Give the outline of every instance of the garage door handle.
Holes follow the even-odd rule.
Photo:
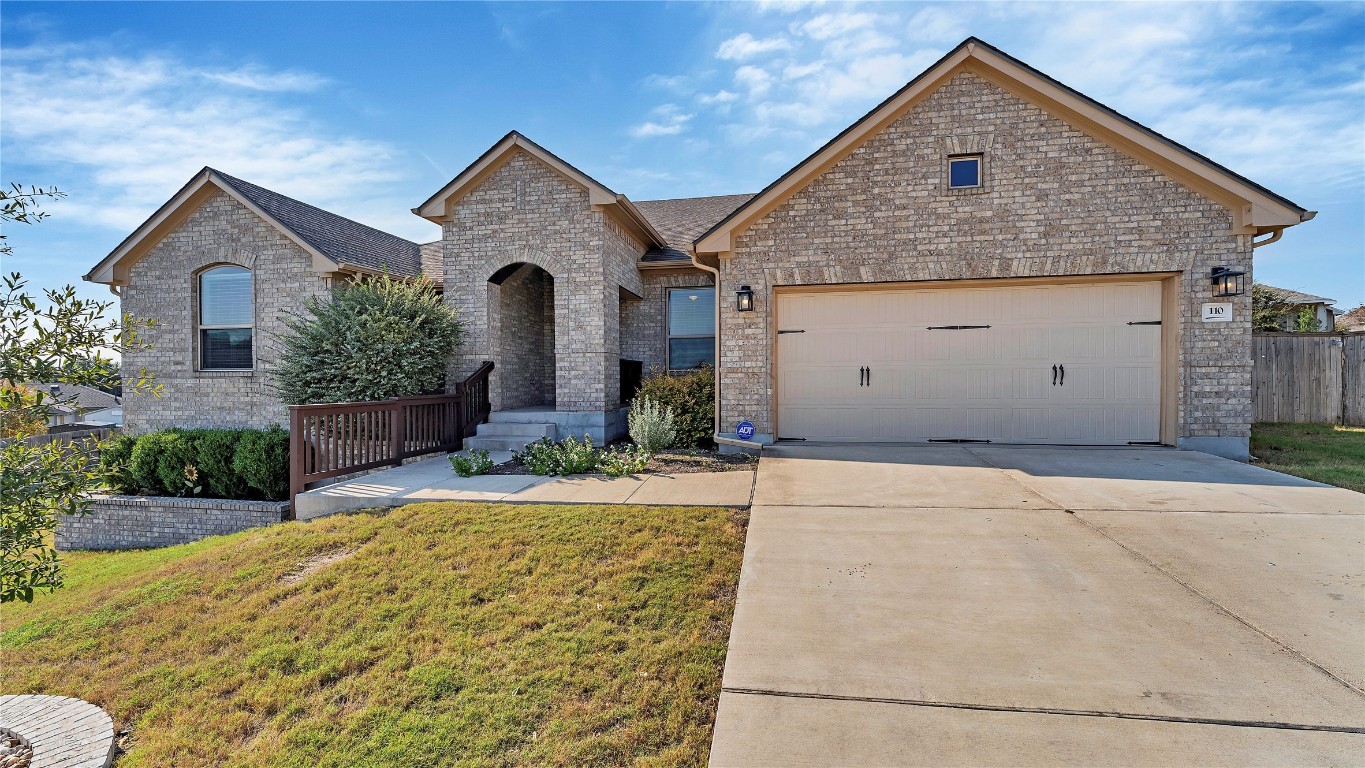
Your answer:
[[[866,372],[866,376],[867,386],[870,387],[871,385],[871,368],[867,366]]]
[[[1065,370],[1064,365],[1060,365],[1059,368],[1060,374],[1060,378],[1059,385],[1064,387],[1065,375]]]
[[[1053,364],[1052,369],[1052,385],[1055,386],[1057,385],[1057,381],[1058,367],[1056,364]]]
[[[865,379],[867,371],[866,367],[860,367],[860,376],[859,385],[860,387],[864,386]]]

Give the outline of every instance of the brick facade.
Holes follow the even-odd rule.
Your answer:
[[[653,269],[642,272],[643,299],[622,304],[621,339],[622,358],[641,361],[646,375],[650,372],[664,370],[667,366],[667,293],[670,288],[709,286],[713,283],[709,273],[693,268]]]
[[[208,198],[132,267],[129,283],[123,292],[122,311],[159,322],[145,335],[152,348],[125,353],[122,367],[130,374],[145,366],[163,387],[161,396],[130,394],[124,398],[124,421],[130,433],[173,427],[259,427],[287,423],[287,410],[273,392],[269,372],[282,348],[277,336],[285,331],[284,320],[289,312],[300,310],[308,297],[325,295],[329,289],[326,279],[312,269],[311,256],[271,225],[224,192]],[[253,270],[255,370],[247,371],[200,371],[198,363],[198,275],[205,267],[228,263]]]
[[[733,256],[722,260],[719,296],[729,296],[743,284],[751,285],[758,297],[756,311],[740,314],[722,301],[720,378],[722,424],[751,420],[761,433],[772,431],[773,398],[770,386],[770,320],[775,286],[1181,271],[1178,435],[1182,438],[1230,438],[1246,442],[1251,422],[1249,296],[1233,298],[1235,323],[1201,323],[1201,303],[1212,301],[1207,276],[1214,265],[1251,268],[1250,236],[1228,234],[1233,224],[1231,211],[970,72],[963,71],[744,231],[735,242]],[[947,192],[944,179],[946,157],[966,146],[986,152],[986,176],[982,190]]]

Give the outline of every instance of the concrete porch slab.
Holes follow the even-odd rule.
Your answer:
[[[1012,708],[1040,708],[1178,718],[1201,718],[1346,727],[1365,727],[1361,696],[1118,547],[1066,512],[977,509],[897,509],[754,506],[723,682],[725,690],[756,690]]]
[[[887,703],[748,695],[726,692],[721,695],[710,765],[716,768],[863,766],[1015,766],[1215,766],[1236,767],[1345,766],[1358,764],[1365,751],[1365,735],[1088,716],[914,706]]]

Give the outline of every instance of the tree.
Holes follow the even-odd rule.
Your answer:
[[[25,280],[15,272],[0,284],[0,382],[12,386],[0,387],[0,411],[6,420],[46,419],[53,403],[46,393],[13,386],[25,382],[49,382],[104,387],[117,372],[107,353],[145,347],[137,329],[153,325],[127,316],[111,321],[105,315],[114,303],[79,299],[73,286],[44,291],[38,298],[27,293]],[[87,512],[91,494],[103,489],[103,479],[93,458],[99,447],[92,441],[29,446],[15,439],[0,446],[0,602],[31,601],[37,591],[58,589],[63,581],[56,550],[50,542],[59,515]],[[18,184],[0,192],[0,222],[36,223],[47,215],[36,208],[40,198],[62,197],[60,191],[32,188],[27,192]],[[145,368],[126,382],[130,391],[160,393]],[[9,246],[0,246],[0,252],[10,253]]]
[[[463,326],[454,310],[445,304],[432,283],[425,280],[409,281],[383,275],[374,278],[354,279],[338,288],[326,300],[308,299],[303,314],[297,314],[286,322],[290,332],[283,337],[282,362],[275,372],[275,386],[282,401],[292,404],[369,401],[443,391],[448,362],[463,340]]]
[[[1295,331],[1302,333],[1310,333],[1322,330],[1321,323],[1313,306],[1307,305],[1303,305],[1299,310],[1295,319]]]
[[[1284,330],[1283,325],[1285,318],[1292,312],[1292,305],[1282,299],[1278,293],[1264,286],[1252,284],[1252,320],[1253,332],[1276,332]]]
[[[0,398],[21,404],[21,408],[0,410],[0,439],[19,439],[43,433],[47,428],[47,422],[43,415],[35,408],[39,401],[39,395],[32,387],[0,383]]]

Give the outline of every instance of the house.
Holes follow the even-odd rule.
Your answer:
[[[1317,322],[1316,330],[1329,332],[1335,329],[1336,317],[1333,305],[1336,300],[1260,283],[1256,284],[1267,290],[1286,306],[1286,310],[1279,324],[1283,331],[1299,331],[1299,320],[1301,312],[1304,308],[1309,308]]]
[[[438,242],[413,244],[207,168],[94,268],[86,279],[110,285],[131,313],[160,318],[150,351],[130,353],[127,363],[155,371],[166,392],[154,407],[131,395],[125,404],[130,428],[283,422],[285,410],[268,387],[282,315],[346,276],[380,270],[436,278],[467,324],[467,341],[452,368],[453,381],[493,359],[493,423],[479,427],[481,439],[512,440],[519,421],[607,439],[624,431],[622,367],[680,369],[715,361],[718,393],[716,441],[738,449],[782,439],[837,441],[977,441],[1078,444],[1167,444],[1246,459],[1251,417],[1250,297],[1241,281],[1257,247],[1315,214],[1029,67],[980,40],[970,38],[758,194],[633,202],[519,133],[511,132],[413,211],[442,228]],[[741,421],[754,426],[749,441],[736,432]]]
[[[1342,314],[1336,318],[1335,330],[1346,333],[1365,333],[1365,306],[1361,306]]]
[[[105,426],[122,424],[123,418],[120,398],[116,396],[90,386],[61,383],[38,383],[27,385],[45,394],[44,404],[49,409],[48,426],[53,427],[79,424]]]

